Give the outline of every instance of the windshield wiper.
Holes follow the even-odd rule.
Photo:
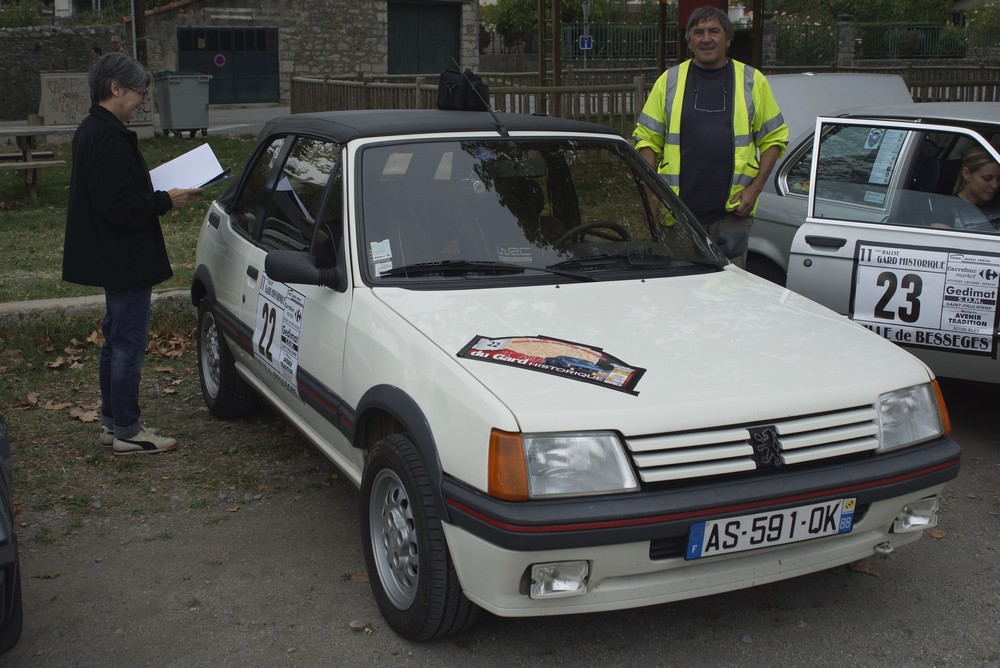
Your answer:
[[[534,271],[547,273],[583,281],[597,280],[588,273],[550,267],[544,268],[491,261],[444,260],[443,261],[419,263],[401,266],[390,269],[381,273],[380,277],[443,275],[491,274],[496,275],[522,273],[526,271]]]
[[[719,269],[722,265],[719,261],[694,258],[676,258],[662,254],[630,252],[626,253],[610,253],[569,259],[550,266],[549,269],[560,269],[574,267],[599,267],[622,266],[647,268],[662,267],[673,267],[686,264],[714,269]]]

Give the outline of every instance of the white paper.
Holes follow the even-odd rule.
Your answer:
[[[154,191],[168,191],[174,188],[198,188],[223,175],[225,171],[220,164],[211,147],[206,143],[184,154],[157,167],[150,172],[153,187]]]

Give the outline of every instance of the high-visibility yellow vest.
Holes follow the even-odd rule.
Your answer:
[[[788,129],[765,76],[756,69],[732,59],[735,75],[735,90],[733,96],[733,132],[734,154],[730,192],[726,205],[727,212],[735,210],[738,205],[731,202],[733,196],[749,184],[759,171],[758,155],[773,146],[779,147],[779,157],[787,149]],[[657,171],[668,185],[679,195],[681,162],[680,131],[685,86],[692,60],[688,60],[667,70],[657,79],[640,115],[633,136],[636,140],[635,149],[649,147],[658,157]]]

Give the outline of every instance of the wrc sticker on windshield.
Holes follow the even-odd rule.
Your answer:
[[[456,354],[460,357],[488,362],[560,376],[637,395],[635,387],[646,370],[626,363],[604,352],[601,348],[543,336],[520,336],[493,338],[477,335]]]
[[[260,285],[253,338],[254,356],[263,367],[291,393],[298,398],[297,371],[302,320],[304,315],[305,298],[302,293],[283,283],[273,281],[264,273]]]

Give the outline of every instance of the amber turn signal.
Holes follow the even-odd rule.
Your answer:
[[[528,499],[528,490],[527,471],[522,440],[520,434],[505,432],[493,428],[490,435],[488,473],[488,493],[495,498],[513,501],[523,501]]]

